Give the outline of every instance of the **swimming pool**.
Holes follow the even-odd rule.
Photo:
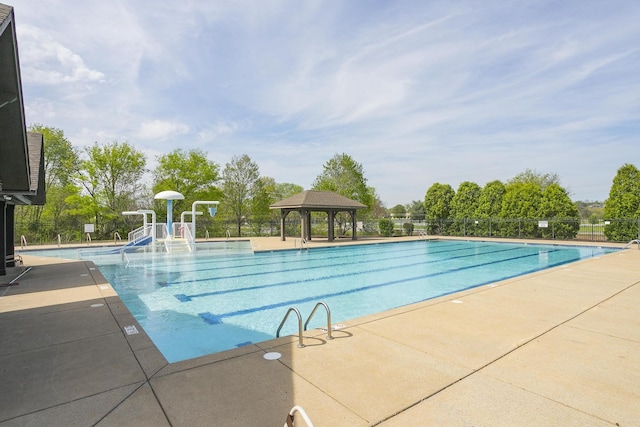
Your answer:
[[[318,301],[324,301],[330,306],[333,323],[344,321],[494,282],[614,251],[610,248],[460,241],[421,241],[359,245],[294,251],[252,252],[249,242],[237,242],[231,245],[210,245],[194,254],[128,254],[124,261],[120,255],[101,256],[81,255],[93,260],[144,329],[170,363],[274,338],[279,324],[289,307],[298,307],[305,321]],[[326,317],[320,311],[310,323],[309,328],[326,326]],[[297,334],[297,323],[290,318],[280,335]]]

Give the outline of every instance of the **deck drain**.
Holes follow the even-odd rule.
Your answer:
[[[277,360],[282,357],[281,353],[277,352],[268,352],[263,355],[263,358],[267,360]]]
[[[104,304],[100,303],[94,303],[96,304],[91,304],[90,307],[95,308],[104,306]]]
[[[452,303],[461,304],[464,302],[460,300],[451,300]]]

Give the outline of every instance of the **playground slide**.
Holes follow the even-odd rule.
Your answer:
[[[86,255],[89,254],[98,255],[111,254],[115,254],[123,252],[131,252],[136,251],[139,247],[149,245],[152,241],[152,236],[148,236],[137,240],[129,242],[121,247],[110,248],[97,250],[93,252],[82,252]]]

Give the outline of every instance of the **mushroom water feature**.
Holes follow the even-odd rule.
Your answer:
[[[167,200],[167,225],[168,239],[172,239],[173,235],[173,220],[172,216],[173,204],[173,200],[184,200],[184,196],[180,193],[175,191],[167,190],[168,191],[163,191],[155,195],[153,199],[160,200]]]

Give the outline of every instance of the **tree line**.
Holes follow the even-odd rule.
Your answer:
[[[223,167],[208,158],[205,151],[198,149],[183,150],[179,148],[156,158],[157,166],[149,172],[145,154],[127,142],[95,143],[81,151],[68,140],[61,129],[36,124],[29,127],[30,131],[42,133],[44,137],[46,187],[47,199],[45,206],[19,206],[16,218],[17,235],[27,235],[31,241],[53,241],[59,234],[64,241],[82,241],[84,224],[94,224],[93,239],[111,239],[117,233],[123,237],[141,221],[140,216],[123,216],[121,212],[153,208],[160,223],[166,221],[166,201],[153,199],[153,195],[165,190],[174,190],[184,195],[184,200],[175,200],[173,208],[174,214],[191,210],[192,202],[199,200],[221,200],[219,211],[214,218],[204,216],[197,221],[204,226],[196,232],[202,238],[205,229],[213,236],[224,236],[233,223],[233,234],[239,236],[247,226],[252,234],[262,234],[265,224],[278,224],[279,213],[268,208],[274,202],[303,191],[301,186],[291,183],[277,183],[272,177],[261,176],[258,164],[245,154],[235,156]],[[379,214],[381,203],[373,188],[367,186],[362,166],[346,154],[337,154],[324,164],[323,172],[313,182],[313,189],[338,192],[369,206],[365,215]],[[145,183],[144,177],[151,171],[151,183]],[[347,232],[344,220],[343,232]],[[343,221],[339,215],[336,221]]]
[[[190,211],[195,200],[221,200],[219,212],[214,219],[204,216],[197,222],[203,226],[196,233],[201,238],[205,228],[213,236],[223,236],[233,223],[233,234],[239,236],[248,226],[253,234],[261,234],[267,225],[278,224],[279,212],[268,209],[274,202],[302,191],[303,187],[292,183],[277,183],[272,177],[261,176],[258,164],[245,154],[235,156],[223,166],[207,158],[207,153],[200,149],[183,150],[179,148],[157,157],[155,170],[148,171],[146,155],[127,142],[95,143],[81,151],[68,140],[60,129],[34,124],[28,130],[44,134],[45,166],[47,202],[44,206],[18,206],[16,218],[17,235],[29,235],[32,240],[52,241],[59,234],[66,241],[82,240],[83,224],[94,224],[94,239],[111,239],[117,231],[123,237],[141,221],[139,216],[123,216],[122,212],[153,207],[160,223],[165,220],[166,202],[153,199],[153,195],[165,190],[174,190],[183,194],[186,199],[174,201],[174,212]],[[542,174],[528,169],[505,183],[497,180],[488,183],[483,187],[468,181],[461,183],[456,191],[448,184],[434,183],[427,190],[423,201],[415,201],[387,210],[373,187],[368,186],[362,165],[346,154],[336,154],[323,165],[323,169],[313,182],[312,189],[335,192],[365,204],[368,208],[358,216],[363,220],[410,214],[412,219],[427,220],[432,234],[465,232],[470,220],[474,220],[472,230],[486,236],[487,219],[502,219],[501,226],[506,234],[517,225],[508,219],[568,219],[554,229],[555,237],[572,238],[578,232],[581,214],[556,174]],[[604,209],[603,218],[628,219],[640,217],[640,173],[635,166],[626,163],[618,170]],[[610,240],[620,241],[638,237],[637,228],[625,221],[608,223],[605,233]],[[348,218],[339,215],[336,219],[340,233],[349,233]],[[546,234],[527,222],[525,235]],[[147,172],[151,172],[151,183],[145,183]]]
[[[427,190],[424,201],[414,201],[405,206],[397,205],[390,209],[390,213],[397,218],[409,218],[427,223],[427,231],[432,234],[495,236],[507,236],[572,239],[577,236],[584,218],[591,224],[601,223],[607,239],[613,241],[627,241],[640,238],[640,173],[634,165],[625,164],[618,170],[611,187],[609,197],[602,208],[598,206],[592,209],[583,202],[573,202],[567,190],[560,185],[558,174],[542,173],[528,169],[506,182],[494,180],[481,187],[476,183],[468,181],[462,182],[456,192],[449,184],[435,183]]]

